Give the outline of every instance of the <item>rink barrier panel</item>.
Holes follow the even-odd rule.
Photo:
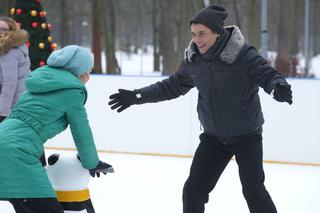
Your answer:
[[[99,154],[100,153],[118,154],[133,155],[152,156],[164,157],[181,158],[193,158],[193,155],[180,155],[170,154],[152,153],[148,153],[128,152],[120,151],[104,150],[97,150]],[[281,164],[297,166],[316,166],[320,167],[320,163],[314,163],[294,162],[279,161],[267,160],[263,160],[264,163],[275,164]],[[45,150],[49,150],[66,151],[77,151],[76,148],[72,148],[52,147],[45,147]],[[233,156],[232,160],[235,160]]]
[[[86,85],[88,92],[86,107],[89,121],[94,137],[97,150],[109,150],[120,153],[149,153],[153,155],[174,156],[184,156],[189,157],[193,155],[199,143],[199,135],[201,131],[196,109],[198,94],[195,88],[180,98],[154,104],[146,104],[130,107],[119,114],[108,107],[109,96],[118,91],[118,88],[133,89],[149,85],[163,79],[165,77],[135,77],[108,75],[92,75],[90,80]],[[279,103],[260,88],[260,98],[265,120],[263,128],[263,139],[264,159],[273,162],[283,162],[316,165],[320,165],[320,133],[319,129],[320,115],[320,80],[300,79],[287,79],[292,86],[293,94],[293,104]],[[47,142],[46,147],[75,148],[73,140],[69,129]]]

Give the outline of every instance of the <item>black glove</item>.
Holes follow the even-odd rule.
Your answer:
[[[273,98],[278,101],[281,102],[286,102],[290,104],[291,106],[292,102],[293,104],[292,97],[291,85],[282,83],[277,83],[275,86],[273,93]]]
[[[189,60],[187,61],[189,62],[193,62],[194,59],[197,53],[197,48],[195,43],[191,40],[189,44],[187,49],[185,51],[185,59]]]
[[[45,152],[43,152],[42,156],[40,158],[41,163],[44,168],[47,164],[45,154]]]
[[[113,110],[117,108],[117,112],[120,112],[126,109],[132,105],[137,104],[138,104],[141,99],[141,95],[139,94],[139,90],[135,90],[133,91],[122,89],[118,89],[119,93],[112,94],[109,98],[112,100],[107,104],[111,105],[111,109]]]
[[[94,168],[89,170],[91,176],[94,177],[95,177],[96,174],[98,178],[99,176],[100,178],[100,173],[106,174],[109,173],[114,173],[114,170],[112,166],[102,161],[99,161],[98,165]]]
[[[1,122],[7,117],[5,116],[1,116],[0,114],[0,122]]]

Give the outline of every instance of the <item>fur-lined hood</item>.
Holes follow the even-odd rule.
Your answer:
[[[0,55],[3,55],[7,53],[10,49],[15,48],[24,44],[28,41],[28,35],[26,31],[24,30],[18,29],[15,31],[8,31],[10,32],[2,36],[0,36]]]
[[[236,60],[237,57],[241,50],[244,45],[244,38],[240,30],[237,26],[229,26],[224,28],[229,31],[231,34],[230,38],[227,43],[220,55],[221,60],[222,60],[229,64],[233,64]]]

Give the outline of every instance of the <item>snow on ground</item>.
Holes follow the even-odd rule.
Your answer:
[[[113,165],[116,172],[99,178],[92,178],[89,187],[92,201],[97,213],[122,213],[126,212],[139,213],[177,213],[182,212],[182,204],[181,197],[183,184],[188,175],[189,169],[191,162],[191,158],[182,158],[151,156],[134,155],[99,153],[101,159]],[[265,164],[266,180],[265,184],[273,199],[280,213],[320,213],[320,208],[319,198],[320,196],[320,167],[284,165],[276,164]],[[235,161],[231,161],[221,177],[215,189],[211,194],[209,203],[206,206],[206,212],[233,213],[248,213],[249,211],[241,192],[241,185],[238,176],[237,166]],[[9,203],[0,200],[0,208],[1,212],[10,213],[14,212]],[[47,150],[46,155],[48,156],[53,153],[59,153],[63,155],[72,155],[76,153],[72,151],[63,151]]]

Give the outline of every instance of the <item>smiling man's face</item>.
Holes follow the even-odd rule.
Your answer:
[[[217,39],[220,35],[214,32],[210,29],[204,25],[202,24],[197,23],[193,23],[191,26],[192,40],[197,46],[201,54],[205,54],[215,43]]]

